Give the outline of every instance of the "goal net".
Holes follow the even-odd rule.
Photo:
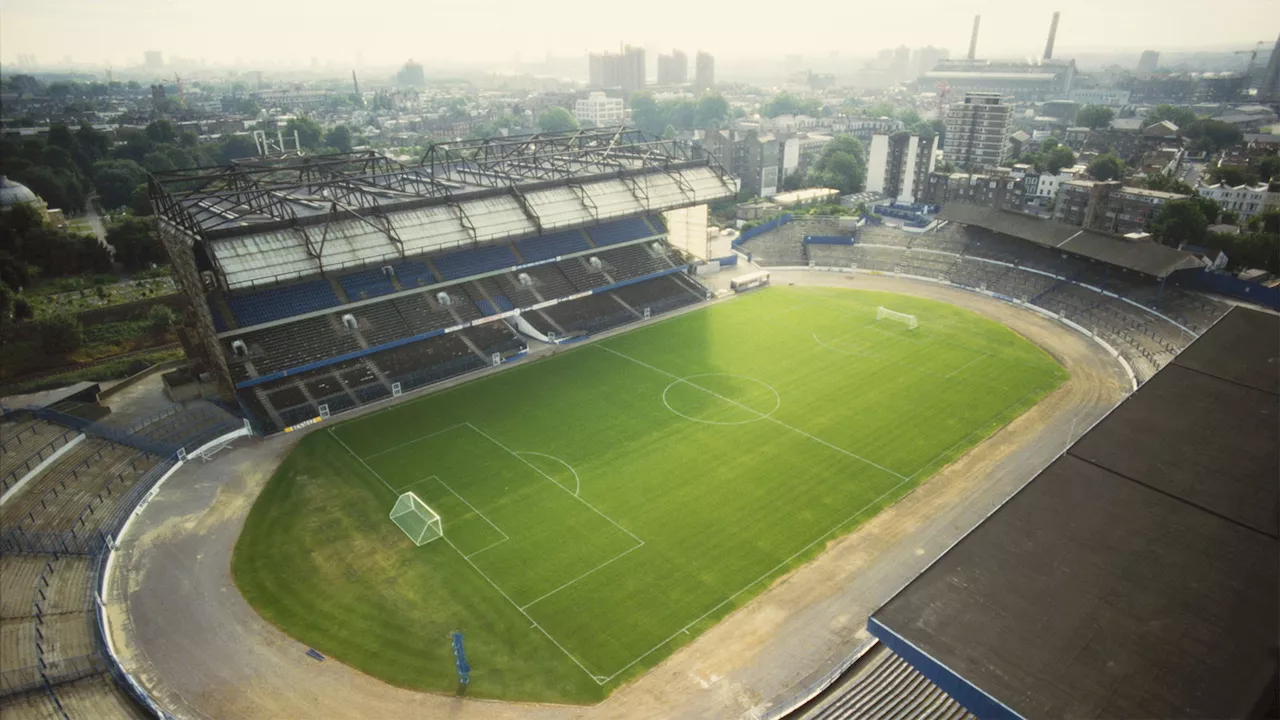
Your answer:
[[[918,324],[916,316],[890,310],[883,307],[878,307],[876,320],[890,320],[903,323],[910,329],[918,328]]]
[[[436,513],[412,492],[405,492],[398,498],[390,514],[390,518],[418,547],[444,536],[440,516]]]

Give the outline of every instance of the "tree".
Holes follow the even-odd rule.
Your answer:
[[[41,350],[48,355],[62,355],[73,352],[82,346],[84,339],[82,325],[74,315],[64,312],[59,312],[45,317],[37,321],[37,325]]]
[[[1058,145],[1044,153],[1044,161],[1045,171],[1050,174],[1055,175],[1064,167],[1070,167],[1074,165],[1076,161],[1075,155],[1069,147]]]
[[[694,125],[698,128],[705,129],[721,125],[727,120],[729,112],[729,105],[726,99],[718,93],[707,92],[698,101],[694,115]]]
[[[1225,122],[1209,119],[1199,119],[1184,127],[1180,126],[1183,134],[1194,141],[1207,140],[1208,150],[1212,152],[1236,145],[1243,139],[1241,131],[1235,126]]]
[[[1258,170],[1260,181],[1269,182],[1273,180],[1280,180],[1280,157],[1273,155],[1262,157],[1258,164]]]
[[[662,140],[674,140],[677,136],[677,131],[673,125],[668,124],[664,130],[661,136]]]
[[[845,194],[856,192],[863,188],[867,171],[865,154],[861,141],[850,135],[840,135],[827,144],[811,170],[807,181],[810,186],[827,187],[834,188]]]
[[[631,100],[632,112],[631,118],[634,125],[643,132],[654,135],[658,135],[664,130],[667,123],[665,114],[650,93],[637,93]]]
[[[323,132],[320,126],[313,119],[302,117],[289,119],[284,129],[285,136],[292,136],[296,131],[299,144],[304,148],[314,150],[320,149],[323,145]]]
[[[426,86],[425,73],[422,65],[417,63],[410,59],[396,74],[395,79],[396,85],[422,88]]]
[[[124,139],[124,143],[115,147],[111,153],[118,159],[126,159],[141,163],[144,157],[155,149],[155,144],[146,133],[135,130],[120,130],[117,135]]]
[[[1201,205],[1191,198],[1168,201],[1160,208],[1152,222],[1152,229],[1164,244],[1177,247],[1185,243],[1198,243],[1203,239],[1210,220],[1203,211]]]
[[[567,109],[560,107],[552,107],[541,113],[538,118],[537,125],[540,132],[564,132],[578,129],[578,124],[576,120]]]
[[[868,106],[862,110],[862,116],[877,118],[884,117],[893,117],[895,113],[895,109],[892,103],[881,101]]]
[[[165,262],[165,253],[159,239],[157,228],[154,218],[124,217],[107,229],[106,242],[115,249],[115,259],[130,270],[141,270]]]
[[[1143,127],[1148,127],[1156,123],[1167,120],[1182,129],[1194,122],[1196,118],[1195,113],[1189,109],[1166,104],[1162,104],[1154,107],[1143,120]]]
[[[49,207],[62,209],[70,214],[79,213],[83,208],[87,197],[85,189],[81,183],[76,172],[60,169],[53,169],[42,166],[32,166],[13,173],[14,179],[27,186],[47,203]]]
[[[173,143],[177,138],[177,133],[172,123],[167,120],[159,120],[151,123],[146,127],[145,132],[148,138],[157,144],[168,143]]]
[[[1059,141],[1055,138],[1051,136],[1043,140],[1040,145],[1040,152],[1047,152],[1060,145]]]
[[[1090,176],[1096,180],[1103,181],[1123,179],[1125,172],[1125,163],[1112,152],[1096,157],[1089,165],[1087,171]]]
[[[147,318],[150,331],[155,335],[159,336],[168,333],[175,321],[175,314],[167,305],[155,305],[149,310]]]
[[[150,216],[153,213],[148,188],[146,184],[140,184],[135,189],[132,195],[128,206],[135,216],[140,217]]]
[[[922,119],[918,111],[910,107],[901,109],[897,114],[897,118],[903,122],[904,126],[910,129],[920,124]]]
[[[1093,129],[1107,128],[1114,117],[1114,112],[1111,108],[1100,105],[1086,105],[1077,112],[1076,119],[1077,124],[1083,126]]]
[[[350,152],[353,146],[351,130],[345,125],[338,125],[324,135],[324,143],[341,152]]]
[[[1196,195],[1195,189],[1186,183],[1179,180],[1173,176],[1162,173],[1155,173],[1145,178],[1142,184],[1147,189],[1186,195]]]
[[[214,159],[217,164],[227,164],[233,159],[257,156],[259,152],[256,144],[252,137],[245,135],[224,135],[221,140],[214,154]]]
[[[93,168],[93,183],[100,200],[105,208],[113,209],[130,204],[137,187],[146,181],[146,170],[139,164],[131,160],[110,160],[96,163]]]
[[[778,93],[771,101],[764,104],[761,109],[761,115],[772,118],[788,114],[792,115],[801,114],[815,116],[821,114],[821,104],[818,100],[811,98],[802,98],[786,91]]]
[[[1258,169],[1249,166],[1233,165],[1220,165],[1210,168],[1209,173],[1210,179],[1217,183],[1222,183],[1229,186],[1252,185],[1256,184],[1260,179]]]
[[[1237,225],[1239,222],[1239,213],[1236,211],[1223,209],[1220,214],[1220,221],[1222,224]]]

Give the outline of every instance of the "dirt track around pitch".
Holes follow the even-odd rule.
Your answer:
[[[247,441],[210,464],[190,463],[168,480],[121,541],[108,613],[113,639],[123,664],[167,710],[182,718],[368,718],[393,717],[506,718],[751,718],[794,698],[866,641],[866,617],[1014,492],[1120,400],[1129,388],[1119,364],[1094,342],[1045,317],[993,299],[949,287],[891,277],[799,271],[773,271],[773,284],[823,285],[887,291],[939,300],[974,311],[1007,325],[1050,353],[1072,373],[1070,379],[1036,406],[849,535],[830,544],[821,557],[777,580],[775,585],[647,673],[593,707],[573,707],[492,702],[426,694],[396,688],[332,660],[317,662],[305,655],[307,648],[259,617],[238,592],[230,576],[231,552],[251,505],[272,472],[297,441],[297,434]]]

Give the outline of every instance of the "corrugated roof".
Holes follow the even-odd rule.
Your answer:
[[[1120,267],[1156,277],[1164,277],[1175,271],[1203,267],[1202,263],[1191,254],[1152,242],[1126,240],[1045,219],[1008,211],[960,203],[952,203],[945,206],[939,215],[940,219],[983,228]]]

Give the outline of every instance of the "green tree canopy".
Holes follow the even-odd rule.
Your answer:
[[[1125,162],[1111,152],[1095,158],[1088,166],[1088,174],[1096,180],[1102,181],[1123,179],[1125,172]]]
[[[1077,124],[1094,129],[1107,128],[1114,117],[1114,112],[1111,108],[1101,105],[1094,104],[1082,107],[1077,113],[1076,120]]]
[[[1215,152],[1222,149],[1230,147],[1240,142],[1243,137],[1241,131],[1233,125],[1225,122],[1208,119],[1199,119],[1184,127],[1179,126],[1184,135],[1194,141],[1206,140],[1209,152]]]
[[[553,107],[547,109],[539,115],[537,122],[538,129],[542,132],[565,132],[579,129],[577,121],[569,111],[562,107]]]
[[[346,125],[338,125],[324,135],[324,140],[326,144],[341,152],[351,152],[353,145],[352,133]]]
[[[1063,168],[1068,168],[1074,165],[1076,161],[1075,155],[1070,148],[1062,145],[1056,145],[1047,151],[1042,151],[1044,159],[1044,170],[1050,174],[1056,174]]]
[[[1211,180],[1216,183],[1222,183],[1233,187],[1241,185],[1254,185],[1259,181],[1260,177],[1258,168],[1241,165],[1217,165],[1210,168],[1208,174]]]
[[[813,116],[817,116],[821,113],[822,105],[816,98],[802,98],[784,90],[762,106],[761,115],[772,118],[788,114],[794,115],[801,114]]]
[[[729,105],[726,99],[718,93],[708,92],[699,98],[694,116],[694,123],[696,127],[705,129],[721,125],[727,120],[729,112]]]
[[[290,119],[285,126],[284,133],[288,136],[292,136],[295,131],[298,136],[298,141],[302,148],[317,150],[323,147],[323,132],[319,124],[309,118],[302,117]]]
[[[1164,244],[1177,247],[1185,243],[1198,243],[1204,238],[1206,230],[1211,221],[1205,214],[1200,204],[1189,198],[1168,201],[1160,208],[1152,222],[1152,230]]]
[[[172,143],[176,141],[177,137],[177,133],[173,124],[167,120],[159,120],[151,123],[146,127],[145,132],[148,138],[157,144],[168,143]]]
[[[49,355],[62,355],[73,352],[81,347],[84,341],[83,329],[78,319],[72,314],[65,312],[61,312],[44,317],[37,321],[41,350]]]
[[[129,160],[109,160],[96,163],[93,168],[93,183],[100,200],[105,208],[113,209],[130,204],[135,189],[146,181],[146,170],[136,162]]]
[[[1154,107],[1143,120],[1143,126],[1146,127],[1164,120],[1168,120],[1182,130],[1195,121],[1197,117],[1193,110],[1166,104],[1162,104]]]
[[[1144,178],[1143,185],[1146,189],[1189,195],[1195,195],[1195,190],[1188,184],[1179,180],[1173,176],[1162,173],[1156,173]]]
[[[858,139],[850,135],[840,135],[827,144],[811,170],[807,181],[809,186],[834,188],[845,194],[859,191],[864,187],[867,169],[864,148]]]
[[[108,227],[106,240],[115,250],[115,259],[130,270],[141,270],[166,261],[164,250],[160,242],[154,218],[125,217]]]

